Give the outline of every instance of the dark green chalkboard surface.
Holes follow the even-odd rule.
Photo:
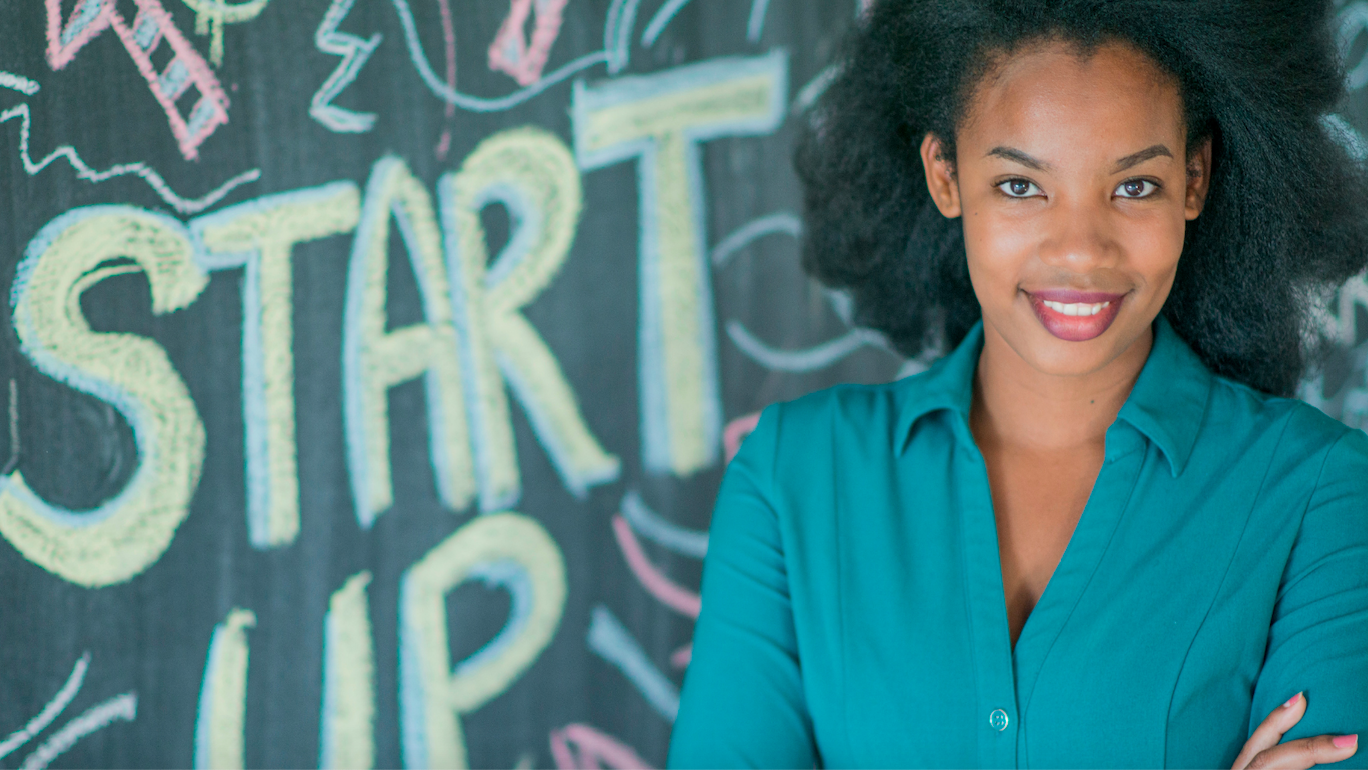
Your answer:
[[[726,460],[763,406],[841,381],[881,381],[919,369],[849,322],[849,303],[804,278],[797,261],[799,188],[789,162],[795,128],[829,77],[834,47],[862,10],[853,0],[0,0],[0,288],[7,288],[0,348],[0,766],[613,767],[663,764],[689,647],[711,504]],[[1368,282],[1352,281],[1327,324],[1344,348],[1302,395],[1352,425],[1368,422]],[[1368,126],[1368,1],[1340,8],[1352,98],[1325,126],[1362,149],[1356,126]]]

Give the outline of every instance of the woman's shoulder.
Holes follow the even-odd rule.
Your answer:
[[[1320,409],[1300,399],[1270,395],[1224,377],[1216,376],[1208,412],[1208,428],[1226,432],[1237,425],[1245,425],[1247,431],[1276,438],[1279,455],[1315,460],[1321,478],[1346,474],[1361,478],[1364,489],[1368,494],[1368,433],[1331,417]],[[1231,431],[1232,437],[1240,431]]]

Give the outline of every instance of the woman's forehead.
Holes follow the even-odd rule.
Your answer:
[[[1042,152],[1052,147],[1076,155],[1111,144],[1149,146],[1155,143],[1180,141],[1185,128],[1178,83],[1144,53],[1126,44],[1107,43],[1087,51],[1063,42],[1034,45],[997,60],[973,91],[957,136],[958,142],[1028,142]]]

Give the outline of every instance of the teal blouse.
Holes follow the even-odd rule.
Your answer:
[[[1283,740],[1326,733],[1361,733],[1360,749],[1345,767],[1368,767],[1368,437],[1297,401],[1272,397],[1212,374],[1161,317],[1151,354],[1118,418],[1106,432],[1105,461],[1067,549],[1013,649],[1010,643],[988,477],[968,424],[972,380],[982,344],[981,326],[928,371],[887,385],[839,386],[767,408],[726,472],[716,504],[703,580],[702,606],[668,761],[674,767],[974,767],[1229,767],[1248,736],[1272,709],[1303,689],[1309,702],[1304,718]]]

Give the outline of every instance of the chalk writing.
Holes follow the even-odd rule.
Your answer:
[[[530,41],[524,35],[524,28],[534,0],[510,0],[510,10],[488,50],[488,62],[490,69],[509,73],[522,86],[530,85],[538,80],[549,56],[550,49],[559,34],[563,9],[567,0],[536,0],[534,25]]]
[[[464,509],[474,497],[475,484],[463,395],[441,238],[430,195],[400,159],[386,156],[373,166],[351,255],[343,333],[343,393],[349,469],[356,515],[363,528],[391,507],[393,498],[389,440],[388,389],[419,376],[425,376],[432,466],[443,505],[452,510]],[[389,225],[391,218],[397,221],[422,300],[425,322],[386,332]]]
[[[319,51],[343,58],[340,63],[313,95],[310,105],[310,115],[332,131],[346,133],[358,133],[372,130],[376,119],[376,114],[358,112],[333,105],[332,100],[352,83],[382,40],[382,36],[378,32],[365,39],[347,33],[339,32],[337,28],[350,12],[355,0],[333,0],[315,32],[314,43]]]
[[[620,670],[645,698],[648,704],[671,724],[675,720],[679,706],[679,688],[656,668],[634,637],[606,607],[600,605],[593,608],[587,640],[590,649]]]
[[[22,353],[43,373],[113,406],[128,421],[140,456],[138,468],[122,491],[90,512],[73,512],[45,502],[30,489],[18,469],[0,480],[0,532],[26,558],[65,580],[92,588],[126,581],[155,562],[169,545],[187,510],[201,471],[205,433],[194,403],[159,343],[127,333],[94,333],[81,313],[79,299],[84,291],[108,277],[137,270],[145,272],[151,289],[153,313],[165,314],[194,302],[207,280],[194,264],[188,231],[172,218],[124,206],[95,206],[73,210],[53,220],[29,243],[12,288],[13,322]]]
[[[198,264],[206,271],[243,269],[242,392],[248,498],[247,515],[251,544],[260,549],[292,544],[299,530],[299,517],[294,388],[292,250],[296,244],[351,231],[359,219],[359,192],[352,182],[339,182],[256,199],[195,220],[189,225],[199,252]]]
[[[556,137],[538,128],[506,130],[483,141],[465,160],[459,172],[442,177],[439,188],[454,311],[461,342],[462,366],[484,511],[510,505],[519,497],[521,486],[504,381],[518,398],[568,489],[582,498],[588,487],[616,479],[621,466],[617,458],[605,452],[585,423],[576,399],[552,353],[520,310],[547,286],[565,262],[575,233],[583,200],[579,174],[569,150]],[[493,201],[506,205],[513,224],[509,243],[491,265],[479,211]]]
[[[1348,56],[1353,45],[1368,28],[1368,2],[1357,0],[1343,6],[1337,13],[1340,48],[1344,56]],[[1368,85],[1368,55],[1360,53],[1360,59],[1351,66],[1346,60],[1346,85],[1350,91],[1356,90]]]
[[[73,746],[80,739],[107,726],[115,721],[134,721],[136,717],[137,699],[136,693],[128,692],[99,703],[73,719],[48,738],[19,764],[19,770],[43,770],[55,759]]]
[[[234,176],[201,198],[187,199],[176,193],[155,170],[140,162],[119,164],[102,171],[96,171],[86,164],[71,145],[59,146],[38,162],[33,161],[29,153],[30,123],[30,111],[27,104],[21,104],[0,113],[0,124],[13,119],[20,119],[20,156],[26,173],[31,176],[36,175],[59,157],[66,159],[76,171],[77,178],[94,183],[126,175],[135,175],[141,178],[166,202],[181,214],[193,214],[204,210],[218,202],[236,187],[260,179],[260,169],[253,169]]]
[[[194,768],[229,770],[243,767],[245,707],[249,652],[246,630],[256,625],[255,614],[248,610],[234,608],[214,630],[207,657],[195,727]]]
[[[564,559],[551,536],[533,519],[511,511],[484,515],[468,522],[403,573],[400,602],[400,702],[403,760],[407,768],[469,766],[460,716],[477,710],[516,680],[549,644],[561,619],[566,592]],[[509,590],[512,600],[509,622],[491,641],[453,668],[450,661],[446,594],[462,582],[474,579]]]
[[[354,575],[331,597],[324,627],[324,678],[321,713],[320,769],[344,768],[367,770],[374,766],[374,711],[375,707],[374,654],[366,588],[372,577],[367,570]]]
[[[113,28],[167,116],[183,157],[192,160],[198,158],[198,147],[221,125],[227,122],[228,99],[211,68],[175,26],[171,16],[157,0],[134,0],[139,11],[130,24],[118,11],[114,0],[79,0],[67,23],[62,24],[60,0],[45,0],[47,15],[47,60],[54,71],[64,68],[87,43],[108,28]],[[161,71],[155,70],[151,56],[163,42],[173,50],[173,57]],[[186,115],[175,105],[191,87],[199,93]]]
[[[701,603],[698,593],[686,589],[673,582],[650,563],[627,521],[621,515],[612,517],[613,530],[619,546],[632,572],[650,594],[662,603],[679,613],[696,619],[699,614]]]
[[[781,50],[756,58],[720,58],[647,76],[626,77],[590,86],[576,82],[572,100],[576,155],[582,169],[594,169],[639,157],[640,280],[639,379],[644,460],[649,471],[687,476],[711,465],[717,457],[721,417],[710,279],[705,253],[705,194],[698,143],[717,137],[769,133],[781,123],[787,98],[787,54]]]
[[[752,0],[752,3],[747,25],[747,40],[753,43],[759,42],[762,34],[767,10],[769,4],[769,0]]]
[[[26,95],[32,95],[37,93],[40,89],[40,84],[26,77],[3,71],[0,71],[0,87],[9,88],[20,92]]]
[[[50,701],[22,728],[9,735],[0,745],[0,759],[8,755],[40,733],[61,713],[76,695],[82,686],[90,663],[91,655],[87,651],[75,664],[66,681]]]
[[[674,17],[691,0],[667,0],[648,22],[641,39],[643,45],[649,47],[653,45],[665,28]]]

